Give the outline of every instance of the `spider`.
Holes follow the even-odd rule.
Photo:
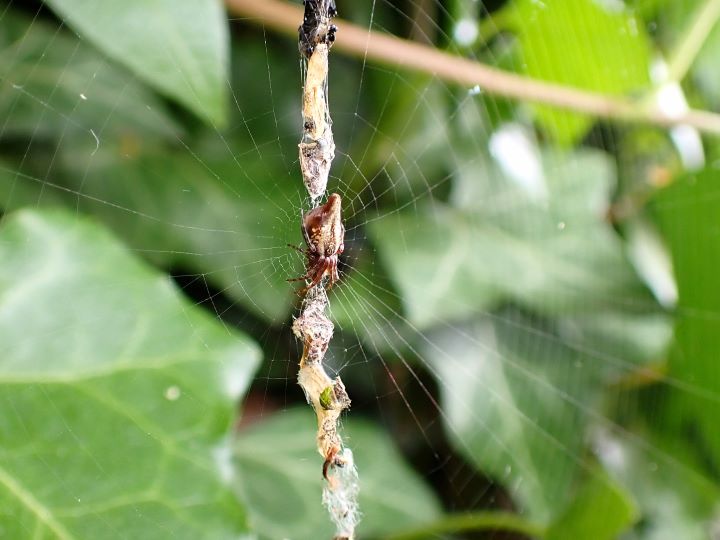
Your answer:
[[[290,245],[305,255],[307,259],[307,274],[287,281],[295,281],[310,280],[310,284],[300,289],[297,294],[302,295],[310,289],[320,283],[324,276],[329,275],[328,289],[340,279],[337,271],[338,257],[344,250],[344,235],[345,229],[342,223],[341,212],[341,196],[332,193],[325,204],[311,210],[303,216],[302,225],[302,230],[307,248],[305,249]]]

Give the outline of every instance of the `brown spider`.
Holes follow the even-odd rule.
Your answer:
[[[324,461],[322,471],[323,477],[326,481],[330,481],[330,478],[328,477],[328,473],[330,466],[337,467],[342,467],[345,465],[345,461],[341,459],[338,455],[340,449],[337,447],[332,447],[328,452]]]
[[[302,230],[307,248],[303,249],[291,245],[307,257],[306,274],[288,281],[295,281],[310,280],[310,284],[298,290],[298,294],[302,295],[322,281],[324,276],[329,275],[328,289],[339,279],[337,268],[338,256],[344,251],[344,235],[345,229],[342,223],[341,212],[341,196],[332,193],[325,204],[311,210],[303,216],[302,225]]]

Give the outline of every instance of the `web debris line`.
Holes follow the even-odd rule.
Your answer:
[[[300,52],[305,69],[302,105],[303,133],[299,146],[299,158],[303,181],[311,200],[311,209],[303,218],[303,232],[308,248],[304,252],[307,256],[307,274],[302,278],[312,282],[301,290],[305,294],[300,314],[292,324],[294,335],[304,344],[297,380],[316,414],[318,423],[317,448],[324,460],[322,474],[325,480],[322,499],[336,527],[335,540],[353,540],[360,517],[358,502],[358,475],[351,450],[344,446],[338,431],[338,423],[341,413],[350,406],[350,399],[339,376],[332,380],[323,367],[323,360],[335,327],[326,314],[328,303],[323,277],[329,273],[329,287],[337,280],[336,255],[341,252],[344,229],[340,216],[340,197],[333,194],[325,206],[319,208],[319,201],[326,191],[330,168],[335,152],[328,102],[328,56],[330,47],[334,41],[336,28],[331,22],[336,13],[335,0],[306,0],[303,21],[298,30]],[[326,220],[326,208],[330,209],[330,219]]]

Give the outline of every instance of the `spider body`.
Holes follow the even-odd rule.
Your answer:
[[[344,250],[344,227],[342,223],[341,208],[341,197],[337,194],[331,194],[326,203],[311,210],[303,216],[302,225],[302,231],[307,247],[306,249],[295,248],[304,253],[307,259],[306,275],[288,281],[310,280],[310,284],[299,290],[298,294],[303,294],[322,281],[323,277],[329,276],[328,288],[338,281],[339,277],[337,269],[338,257]]]

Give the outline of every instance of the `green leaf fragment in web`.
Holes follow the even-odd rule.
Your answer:
[[[235,456],[240,472],[238,486],[248,504],[252,519],[261,537],[267,539],[288,538],[331,538],[333,533],[332,526],[321,503],[322,480],[322,458],[318,455],[315,445],[317,421],[310,410],[303,408],[281,412],[255,425],[240,431],[235,444]],[[349,417],[343,430],[348,446],[352,449],[359,472],[360,486],[360,507],[364,517],[359,526],[358,535],[362,537],[385,534],[432,521],[440,516],[440,506],[430,490],[406,465],[386,435],[373,425]]]
[[[237,402],[249,384],[258,361],[258,348],[244,336],[228,329],[181,296],[170,280],[138,261],[107,232],[91,221],[58,211],[21,211],[5,217],[0,232],[0,306],[0,466],[0,529],[6,538],[183,538],[236,538],[248,532],[245,510],[228,485],[233,475],[227,439]]]
[[[322,407],[326,410],[332,409],[333,403],[333,393],[334,391],[332,386],[328,386],[328,387],[324,389],[320,395],[319,400]]]
[[[105,2],[93,0],[47,0],[47,4],[72,28],[115,61],[128,67],[146,82],[164,94],[176,100],[205,120],[216,125],[225,123],[228,73],[228,25],[221,0],[196,0],[188,2],[178,2],[170,0],[124,0],[120,2]]]
[[[600,2],[596,0],[515,0],[508,4],[505,20],[509,20],[519,44],[519,70],[532,77],[606,95],[627,95],[648,88],[652,48],[650,40],[641,21],[621,3]],[[537,119],[555,139],[564,144],[572,144],[585,134],[593,121],[590,117],[545,106],[536,106]]]

